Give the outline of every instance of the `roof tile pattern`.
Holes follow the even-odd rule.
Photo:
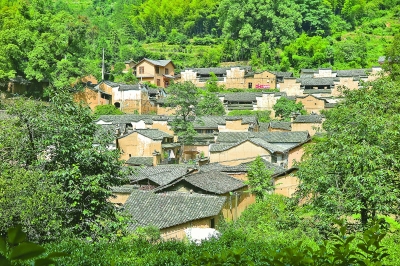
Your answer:
[[[159,186],[168,184],[187,174],[189,170],[187,165],[182,165],[173,164],[169,165],[158,165],[153,167],[149,167],[139,168],[137,172],[134,175],[130,176],[131,183],[139,182],[147,179],[159,185]]]
[[[129,226],[131,230],[141,226],[147,226],[152,225],[162,229],[200,219],[214,216],[219,214],[225,202],[226,198],[221,196],[212,196],[208,195],[173,192],[165,193],[158,193],[139,191],[133,191],[124,205],[125,209],[131,214],[133,219],[135,222]]]
[[[222,194],[236,190],[242,188],[246,186],[243,181],[232,177],[227,174],[220,172],[211,171],[207,172],[202,172],[190,175],[182,179],[195,186],[205,191],[217,194]]]

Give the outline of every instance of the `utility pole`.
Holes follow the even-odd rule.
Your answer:
[[[104,81],[104,71],[105,73],[104,66],[104,49],[103,47],[102,58],[102,81]]]

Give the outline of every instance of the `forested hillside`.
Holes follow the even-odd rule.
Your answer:
[[[49,81],[59,87],[70,83],[74,78],[91,73],[100,78],[102,51],[104,47],[107,71],[111,71],[111,65],[131,59],[138,60],[147,57],[158,59],[172,59],[178,68],[217,66],[225,62],[243,61],[257,69],[296,71],[303,68],[331,67],[335,69],[362,68],[375,66],[379,56],[384,55],[386,46],[392,42],[393,35],[400,31],[400,0],[284,0],[280,1],[264,0],[243,1],[239,0],[197,0],[188,2],[183,0],[118,0],[52,1],[0,0],[0,79],[4,81],[17,75],[32,81]]]

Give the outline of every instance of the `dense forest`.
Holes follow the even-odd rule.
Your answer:
[[[297,72],[303,68],[331,67],[335,69],[364,68],[376,65],[379,56],[384,55],[386,47],[392,42],[393,36],[400,31],[400,9],[399,0],[263,0],[242,1],[238,0],[205,0],[199,1],[167,0],[105,0],[67,1],[21,0],[17,1],[0,0],[0,81],[19,75],[32,82],[49,81],[58,88],[70,83],[77,77],[92,74],[100,78],[102,53],[104,47],[107,72],[111,72],[111,66],[127,60],[140,60],[144,57],[156,59],[172,59],[178,70],[187,67],[211,67],[226,63],[251,65],[255,69],[265,69]]]

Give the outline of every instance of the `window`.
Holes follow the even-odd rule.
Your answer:
[[[252,83],[250,81],[248,84],[248,88],[252,88]]]
[[[206,128],[205,133],[212,133],[215,131],[212,129],[207,129]]]
[[[271,158],[271,163],[277,163],[277,156],[276,155],[272,155]]]
[[[167,68],[165,68],[165,74],[168,75],[169,73],[169,69]]]
[[[160,86],[161,82],[160,83],[160,79],[157,79],[157,86]]]
[[[211,219],[210,220],[210,228],[215,228],[215,219],[213,218]]]
[[[156,74],[159,74],[160,71],[159,66],[156,66],[155,69]]]
[[[139,74],[144,74],[144,67],[142,66],[143,67],[139,67]]]

